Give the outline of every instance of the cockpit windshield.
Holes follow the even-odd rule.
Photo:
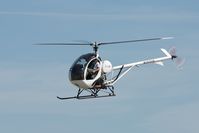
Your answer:
[[[87,64],[91,59],[95,57],[95,54],[93,53],[89,53],[81,56],[75,61],[70,70],[71,78],[71,80],[83,80],[84,78],[84,71]]]

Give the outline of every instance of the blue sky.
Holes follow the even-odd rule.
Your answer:
[[[1,44],[0,54],[0,131],[8,133],[18,132],[22,133],[49,132],[47,133],[62,132],[113,132],[118,133],[125,132],[150,133],[187,132],[198,133],[199,129],[198,125],[199,121],[198,74],[199,56],[198,52],[199,32],[199,11],[198,6],[199,2],[195,0],[174,0],[161,1],[155,0],[150,1],[120,0],[115,1],[111,0],[86,0],[82,1],[78,0],[20,0],[16,1],[10,0],[0,0],[0,46]],[[131,71],[115,85],[117,96],[112,98],[97,99],[91,100],[80,100],[60,101],[56,99],[56,95],[63,96],[68,96],[75,95],[76,91],[74,86],[69,83],[68,78],[68,70],[75,59],[82,54],[92,51],[91,47],[53,47],[34,46],[31,44],[46,42],[69,42],[75,40],[102,41],[112,41],[147,38],[154,37],[164,37],[167,36],[175,36],[174,40],[168,40],[111,46],[105,46],[100,48],[100,54],[103,59],[109,59],[113,65],[118,65],[150,58],[162,56],[160,49],[161,47],[168,49],[173,46],[177,46],[178,54],[187,59],[183,69],[179,71],[171,61],[166,61],[164,67],[153,65],[147,65]]]

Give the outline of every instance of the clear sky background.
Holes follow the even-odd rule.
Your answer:
[[[81,132],[102,133],[100,132],[130,133],[134,132],[139,133],[199,133],[199,97],[198,78],[199,72],[198,68],[199,64],[198,60],[199,38],[199,1],[195,0],[119,0],[81,0],[2,0],[0,2],[0,120],[0,132],[5,133],[30,133]],[[155,57],[163,56],[159,48],[164,48],[168,49],[173,46],[177,46],[177,51],[181,56],[186,58],[186,62],[182,70],[177,70],[172,61],[166,61],[164,67],[156,65],[147,65],[130,71],[127,76],[123,78],[115,85],[117,97],[86,100],[77,100],[59,101],[55,96],[72,96],[76,94],[76,88],[68,82],[68,70],[75,59],[82,54],[91,52],[92,48],[88,47],[40,46],[31,45],[36,43],[51,42],[70,42],[75,40],[102,41],[115,41],[133,39],[138,39],[156,37],[163,37],[167,36],[172,36],[176,39],[149,42],[104,46],[100,48],[100,54],[103,59],[109,59],[113,65],[118,65]]]

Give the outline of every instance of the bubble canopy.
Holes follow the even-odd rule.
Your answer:
[[[90,61],[92,59],[96,57],[96,54],[92,53],[87,53],[89,54],[85,54],[81,56],[75,61],[70,69],[69,74],[70,79],[71,81],[76,80],[83,80],[85,79],[84,75],[85,69],[87,65]]]

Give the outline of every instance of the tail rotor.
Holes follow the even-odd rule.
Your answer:
[[[170,48],[169,52],[171,56],[171,59],[175,62],[176,66],[178,69],[182,69],[185,62],[185,58],[184,58],[177,56],[176,52],[177,54],[176,49],[176,47],[171,47],[173,48]]]

